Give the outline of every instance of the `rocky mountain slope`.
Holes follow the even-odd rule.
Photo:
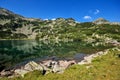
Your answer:
[[[14,13],[10,11],[3,8],[0,8],[0,39],[30,39],[43,40],[47,40],[64,41],[84,41],[88,43],[99,42],[119,42],[120,40],[120,23],[118,22],[108,22],[110,21],[103,19],[105,18],[100,18],[92,22],[88,22],[80,23],[76,22],[73,18],[66,18],[68,19],[62,18],[58,18],[54,20],[46,20],[30,18],[26,18],[20,15]]]

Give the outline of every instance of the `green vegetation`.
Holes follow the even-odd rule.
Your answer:
[[[113,24],[102,18],[95,20],[97,21],[90,22],[78,23],[72,18],[68,18],[66,19],[62,18],[58,18],[55,20],[46,20],[30,18],[25,18],[19,15],[17,15],[7,10],[0,9],[3,14],[0,14],[0,39],[28,39],[45,40],[62,41],[81,41],[90,43],[93,42],[101,42],[106,43],[106,42],[111,40],[115,40],[119,42],[120,40],[120,34],[119,36],[120,30],[120,25],[116,24]],[[9,15],[4,15],[4,14],[8,14]],[[101,23],[102,24],[97,24],[97,23]]]
[[[26,74],[24,78],[20,77],[10,79],[6,78],[2,78],[2,80],[119,80],[120,78],[120,71],[119,73],[120,67],[119,68],[120,64],[120,51],[116,50],[111,50],[113,49],[109,50],[108,54],[101,57],[98,57],[93,60],[91,64],[83,65],[74,65],[70,67],[62,74],[51,73],[46,75],[41,75],[41,72],[37,71],[31,72],[27,74]]]
[[[55,56],[65,58],[69,56],[69,57],[73,57],[76,53],[89,53],[87,54],[93,53],[114,47],[115,46],[119,43],[120,43],[120,24],[115,24],[108,22],[108,21],[101,18],[99,21],[99,19],[93,22],[91,22],[77,23],[74,19],[70,18],[66,19],[62,18],[58,18],[55,20],[45,20],[30,18],[26,18],[11,12],[2,8],[0,8],[1,13],[0,16],[0,40],[4,39],[8,40],[12,39],[21,39],[19,40],[26,39],[33,39],[39,42],[37,43],[32,43],[26,42],[17,46],[12,43],[12,45],[6,43],[6,45],[9,45],[9,48],[4,47],[1,42],[0,53],[0,64],[0,69],[2,69],[14,65],[19,62],[31,59],[44,57],[45,56]],[[6,78],[0,78],[2,80],[118,80],[120,79],[119,75],[120,75],[119,69],[120,71],[120,55],[120,51],[112,50],[110,50],[107,55],[101,57],[97,57],[97,58],[93,60],[92,64],[86,65],[74,65],[69,68],[62,74],[58,74],[52,73],[45,75],[41,75],[41,72],[37,71],[36,71],[26,74],[24,78],[20,77],[10,79]],[[42,43],[42,41],[47,41],[49,42]],[[120,48],[119,45],[118,48]],[[20,40],[18,43],[19,44]],[[50,42],[52,41],[53,43]]]

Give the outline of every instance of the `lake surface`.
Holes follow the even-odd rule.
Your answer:
[[[62,42],[56,43],[58,42],[52,42],[46,41],[42,42],[33,40],[0,40],[0,70],[7,67],[15,65],[15,64],[23,61],[30,60],[38,58],[42,59],[46,57],[49,57],[56,56],[60,58],[69,58],[71,59],[75,57],[80,58],[77,56],[80,56],[80,53],[88,54],[97,52],[97,51],[105,49],[110,47],[112,46],[100,46],[102,45],[95,47],[94,48],[91,44],[87,44],[82,42]],[[83,56],[82,54],[81,56]]]

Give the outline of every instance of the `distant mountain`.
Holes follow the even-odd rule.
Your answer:
[[[107,20],[103,18],[99,18],[94,21],[93,22],[93,23],[98,24],[109,24],[120,25],[120,22],[110,22]]]
[[[109,21],[103,18],[98,18],[97,20],[93,21],[93,23],[98,24],[110,23],[109,22]]]
[[[45,40],[63,41],[84,41],[89,43],[90,42],[107,42],[111,40],[111,41],[113,40],[120,41],[120,23],[118,22],[110,22],[107,20],[103,18],[99,18],[96,20],[92,22],[88,22],[80,23],[76,22],[73,18],[59,18],[52,20],[46,20],[31,18],[27,18],[17,14],[13,13],[13,12],[3,8],[0,8],[0,39],[28,39]]]

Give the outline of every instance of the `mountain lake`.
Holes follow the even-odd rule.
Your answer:
[[[0,40],[0,70],[2,70],[6,68],[8,68],[17,64],[25,61],[36,60],[43,59],[51,57],[56,57],[60,59],[77,59],[81,58],[85,55],[95,53],[98,51],[99,51],[109,48],[114,46],[112,46],[107,44],[103,45],[93,46],[94,43],[90,44],[92,43],[87,43],[78,41],[68,42],[62,42],[48,41],[44,41],[28,40]]]

